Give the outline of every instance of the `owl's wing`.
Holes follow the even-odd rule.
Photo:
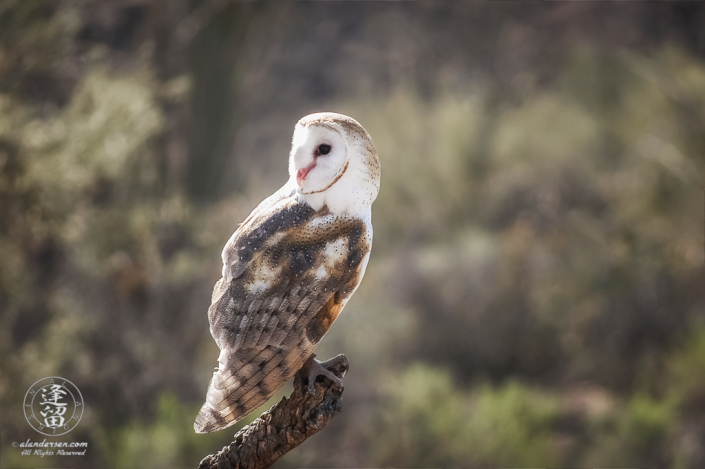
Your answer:
[[[224,250],[224,277],[216,284],[209,313],[212,334],[221,351],[218,368],[212,378],[205,403],[196,419],[195,428],[198,433],[214,431],[231,425],[265,402],[298,371],[340,312],[359,283],[369,249],[366,227],[362,220],[332,217],[285,197],[243,223]]]
[[[265,240],[275,232],[281,229],[289,211],[294,204],[295,189],[287,184],[261,202],[240,225],[225,245],[221,255],[223,263],[222,276],[224,280],[229,281],[240,276],[247,268],[256,250]],[[302,210],[307,207],[301,206],[298,211],[314,212],[311,210]],[[305,214],[310,218],[310,213]]]

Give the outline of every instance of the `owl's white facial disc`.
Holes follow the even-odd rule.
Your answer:
[[[297,124],[292,143],[292,152],[290,156],[290,174],[295,177],[298,190],[301,194],[312,194],[322,192],[332,185],[336,180],[341,177],[346,168],[348,160],[346,140],[337,129],[326,126],[314,125],[306,127]]]
[[[317,113],[302,118],[295,127],[289,162],[290,184],[295,188],[299,199],[317,210],[325,206],[334,214],[349,214],[364,217],[369,216],[371,207],[379,191],[380,167],[375,148],[369,135],[359,123],[350,117],[334,113]]]

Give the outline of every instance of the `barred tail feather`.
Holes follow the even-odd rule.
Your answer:
[[[198,413],[194,425],[195,433],[207,433],[223,429],[232,425],[263,404],[297,372],[313,351],[314,346],[305,338],[290,350],[269,346],[259,352],[252,349],[246,351],[240,350],[233,353],[222,351],[219,359],[220,367],[214,374],[208,389],[206,401]]]

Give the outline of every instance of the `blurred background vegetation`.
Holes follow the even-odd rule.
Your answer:
[[[191,428],[217,357],[206,319],[212,285],[220,276],[220,249],[238,224],[259,201],[286,182],[287,156],[294,122],[310,112],[329,110],[352,115],[373,135],[383,167],[382,190],[374,207],[375,246],[364,283],[317,351],[324,358],[344,351],[350,359],[343,412],[328,428],[285,457],[276,467],[645,467],[696,468],[705,467],[705,306],[703,264],[703,187],[705,167],[705,7],[702,3],[498,2],[243,2],[220,0],[2,0],[0,8],[0,391],[3,467],[195,467],[200,459],[229,442],[236,429],[196,436]],[[21,456],[9,443],[40,438],[23,420],[22,397],[32,382],[53,374],[72,380],[83,393],[87,411],[77,428],[57,441],[89,441],[85,457],[42,459]]]

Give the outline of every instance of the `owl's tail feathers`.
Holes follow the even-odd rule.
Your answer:
[[[248,383],[248,373],[243,368],[241,360],[231,351],[223,349],[219,357],[219,364],[214,373],[208,388],[206,399],[195,420],[194,427],[196,433],[207,433],[223,429],[234,424],[245,416],[249,410],[240,405],[239,398],[245,389],[251,387],[255,383]]]
[[[214,373],[209,386],[205,403],[196,417],[194,428],[197,433],[205,433],[223,429],[235,423],[263,404],[280,388],[286,383],[301,366],[303,360],[298,352],[289,357],[278,347],[268,346],[263,349],[240,349],[233,351],[226,349],[222,350],[219,359],[219,367]]]
[[[223,387],[223,373],[216,371],[210,383],[205,402],[196,417],[194,424],[194,430],[198,433],[207,433],[227,428],[242,419],[258,406],[262,404],[264,400],[254,400],[243,403],[239,397],[245,388],[252,387],[252,383],[242,382],[231,383],[228,387]],[[254,393],[259,394],[255,388]]]
[[[233,418],[232,415],[223,415],[223,413],[213,409],[206,401],[199,412],[194,423],[194,428],[195,432],[200,434],[207,433],[223,429],[237,422],[238,418]]]

